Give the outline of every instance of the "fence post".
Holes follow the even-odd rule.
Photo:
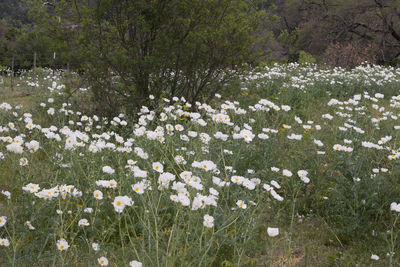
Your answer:
[[[33,80],[34,84],[36,80],[36,56],[37,56],[36,52],[34,52],[33,65]]]
[[[52,74],[54,75],[52,75],[54,78],[55,66],[56,52],[53,52],[53,70]]]
[[[14,88],[14,54],[12,55],[11,68],[11,90],[15,89]]]

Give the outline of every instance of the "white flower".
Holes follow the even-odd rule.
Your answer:
[[[297,135],[293,133],[291,135],[287,136],[288,139],[295,140],[301,140],[302,139],[302,135],[300,134]]]
[[[36,152],[40,147],[39,142],[38,142],[34,140],[31,141],[26,143],[25,144],[25,145],[31,153]]]
[[[181,193],[178,195],[178,199],[180,203],[184,206],[189,206],[190,204],[190,200],[188,196],[185,194]]]
[[[166,172],[161,174],[160,175],[158,179],[159,189],[168,188],[170,182],[175,180],[175,175],[174,175],[170,173]]]
[[[260,134],[258,134],[258,138],[264,140],[268,139],[270,137],[266,134],[262,133]]]
[[[245,178],[242,183],[243,186],[250,190],[251,190],[255,189],[255,185],[256,186],[253,182],[246,178]]]
[[[116,171],[109,166],[104,166],[102,169],[104,173],[112,174],[116,173],[114,172]]]
[[[92,246],[93,250],[98,251],[99,249],[99,244],[97,243],[92,243]]]
[[[399,212],[400,214],[400,202],[398,205],[396,202],[392,202],[390,206],[390,210],[393,211]]]
[[[105,257],[100,257],[99,259],[98,257],[98,262],[100,265],[101,266],[107,266],[108,264],[109,263],[107,258]]]
[[[1,216],[0,219],[0,227],[2,227],[6,224],[7,220],[6,221],[7,217],[5,216]]]
[[[117,182],[113,179],[111,180],[100,180],[96,181],[96,185],[107,188],[116,188],[117,184]]]
[[[127,159],[127,164],[130,165],[134,165],[138,162],[136,161],[132,161],[134,160],[130,159],[128,161]]]
[[[243,138],[246,143],[250,143],[253,139],[255,136],[250,130],[244,129],[240,131],[240,137]]]
[[[183,134],[181,134],[180,137],[181,140],[187,142],[190,140],[188,136]]]
[[[314,142],[317,146],[321,147],[325,145],[323,144],[322,141],[315,139],[314,138]]]
[[[184,129],[184,127],[182,125],[178,124],[176,126],[175,124],[175,129],[178,131],[183,131]]]
[[[96,190],[93,192],[93,196],[97,199],[99,200],[103,199],[103,194],[100,190]]]
[[[132,260],[129,264],[130,267],[142,267],[142,263],[138,261],[133,260],[133,262]]]
[[[200,162],[196,161],[195,160],[192,164],[192,167],[200,168],[206,171],[216,171],[217,169],[217,167],[215,163],[209,160],[204,160]]]
[[[159,162],[154,162],[152,165],[153,169],[158,172],[161,173],[163,173],[164,169],[163,170],[163,165]]]
[[[228,139],[229,135],[225,134],[222,134],[224,133],[218,131],[218,132],[215,133],[214,136],[216,139],[220,139],[224,141],[226,141]]]
[[[333,147],[333,149],[337,151],[341,151],[345,149],[344,148],[343,146],[339,144],[335,144]]]
[[[279,201],[283,201],[285,199],[282,197],[277,193],[276,192],[272,187],[270,191],[270,192],[273,197],[274,198]]]
[[[84,211],[86,213],[92,213],[93,212],[93,208],[92,208],[88,207],[90,208],[85,208]]]
[[[282,171],[283,176],[291,177],[292,176],[292,172],[288,170],[284,169]]]
[[[379,260],[380,259],[378,255],[372,254],[371,257],[372,260]]]
[[[10,244],[8,239],[6,238],[2,239],[1,237],[0,239],[0,246],[3,246],[8,247],[9,245]]]
[[[242,209],[246,209],[247,207],[247,206],[244,202],[243,200],[238,200],[236,203],[237,206]]]
[[[241,176],[232,176],[231,179],[232,182],[240,185],[242,184],[245,178]]]
[[[210,228],[214,227],[214,218],[211,216],[207,214],[203,217],[204,219],[203,224],[205,227]]]
[[[219,194],[219,192],[215,189],[211,187],[210,189],[209,187],[209,190],[210,194],[214,196],[218,196]]]
[[[170,199],[175,202],[179,202],[178,196],[176,195],[170,195]]]
[[[55,111],[54,108],[49,108],[47,111],[48,114],[50,115],[54,115]]]
[[[135,166],[134,165],[133,170],[131,167],[131,169],[133,173],[134,177],[142,178],[146,178],[147,176],[147,171],[141,170],[139,167]]]
[[[57,246],[58,250],[63,251],[63,250],[67,250],[69,247],[69,246],[68,242],[64,239],[63,238],[57,241]]]
[[[8,198],[9,199],[11,199],[11,193],[8,191],[6,191],[2,190],[1,193],[2,194]]]
[[[308,173],[306,170],[299,170],[297,173],[301,180],[305,183],[309,183],[310,179],[307,177]]]
[[[118,196],[114,198],[113,205],[116,212],[122,213],[123,209],[124,211],[125,206],[132,206],[134,202],[133,201],[130,197],[126,196]]]
[[[36,228],[32,225],[30,221],[26,221],[25,224],[25,226],[27,226],[29,230],[35,230]]]
[[[272,184],[275,188],[280,189],[281,187],[275,180],[271,180],[270,184],[271,182],[271,186]]]
[[[331,120],[333,119],[333,116],[329,114],[324,114],[323,113],[322,118],[325,118]]]
[[[297,173],[299,177],[306,177],[308,174],[309,173],[305,170],[299,170]]]
[[[138,194],[143,194],[144,192],[144,186],[143,182],[138,182],[140,183],[137,183],[131,186],[134,192],[136,192]]]
[[[279,172],[280,169],[276,167],[271,167],[271,171],[275,172]]]
[[[183,157],[179,155],[176,155],[174,159],[177,164],[185,164],[187,163]]]
[[[27,166],[28,164],[28,160],[25,158],[21,158],[19,162],[20,166]]]
[[[13,152],[14,153],[19,154],[23,153],[23,148],[21,144],[22,143],[11,142],[13,143],[8,144],[6,147],[7,151]]]
[[[80,221],[79,219],[78,226],[89,226],[90,225],[87,219],[81,219]]]
[[[307,177],[300,177],[301,180],[305,183],[309,183],[310,181],[311,180]]]
[[[268,227],[267,230],[267,232],[270,237],[274,237],[278,235],[279,233],[279,228],[274,228]]]

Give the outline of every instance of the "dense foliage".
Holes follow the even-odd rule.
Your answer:
[[[256,4],[259,10],[266,10],[270,19],[258,33],[263,36],[267,36],[271,39],[260,46],[263,50],[264,60],[286,60],[290,62],[301,60],[301,53],[305,52],[322,62],[337,66],[354,66],[364,61],[374,63],[397,64],[400,51],[399,2],[395,0],[354,0],[350,1],[336,0],[290,0],[278,1],[274,0],[264,1],[259,0]],[[28,10],[36,6],[31,0],[25,1],[8,1],[1,2],[0,16],[3,20],[0,24],[0,40],[5,41],[4,34],[9,31],[13,32],[17,29],[26,28],[32,29],[32,23],[37,24],[38,20],[32,20],[27,16]],[[82,2],[89,3],[92,7],[96,6],[97,1],[63,1],[34,1],[46,8],[46,12],[58,23],[58,18],[55,14],[54,9],[69,8]],[[68,13],[67,22],[62,21],[63,25],[72,26],[70,13]],[[113,1],[110,12],[119,7]],[[70,47],[66,47],[56,53],[67,52]],[[3,58],[0,65],[8,65]],[[52,47],[47,52],[51,53],[56,49]],[[23,35],[28,33],[28,30],[18,33]],[[0,54],[5,55],[4,49]],[[269,35],[271,30],[274,35]],[[43,60],[42,64],[48,63]],[[47,45],[51,44],[46,40]],[[25,50],[16,50],[20,52]]]

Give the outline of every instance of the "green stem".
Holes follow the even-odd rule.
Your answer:
[[[168,266],[169,251],[173,235],[175,226],[177,223],[178,215],[179,217],[180,208],[179,208],[176,214],[173,226],[172,227],[168,242],[166,254],[167,258],[166,259],[166,264],[164,265]]]
[[[291,241],[292,243],[291,237],[293,232],[293,228],[295,212],[295,207],[297,198],[298,190],[293,196],[292,202],[291,217],[290,227],[289,231],[288,240],[288,249],[286,257],[289,263],[290,260],[291,254]]]
[[[394,252],[397,236],[394,236],[394,228],[400,215],[400,214],[398,214],[393,224],[392,223],[391,231],[391,235],[390,253],[388,266],[391,267],[392,265]]]

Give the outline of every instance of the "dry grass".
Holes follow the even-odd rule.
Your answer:
[[[29,111],[34,105],[33,88],[26,85],[27,84],[18,78],[15,79],[15,84],[13,89],[11,89],[10,82],[10,78],[3,76],[0,81],[0,102],[6,102],[14,106],[19,105],[23,106],[22,111]]]
[[[305,267],[338,266],[387,266],[387,259],[382,259],[376,262],[370,259],[371,255],[370,251],[366,251],[360,244],[342,245],[325,222],[316,216],[312,215],[295,223],[293,231],[290,257],[288,257],[287,250],[288,241],[283,234],[275,242],[271,251],[271,246],[266,246],[270,250],[266,250],[265,254],[260,257],[257,267],[271,266],[278,267]],[[289,231],[283,227],[279,229],[284,233]],[[267,240],[269,237],[265,237]]]

